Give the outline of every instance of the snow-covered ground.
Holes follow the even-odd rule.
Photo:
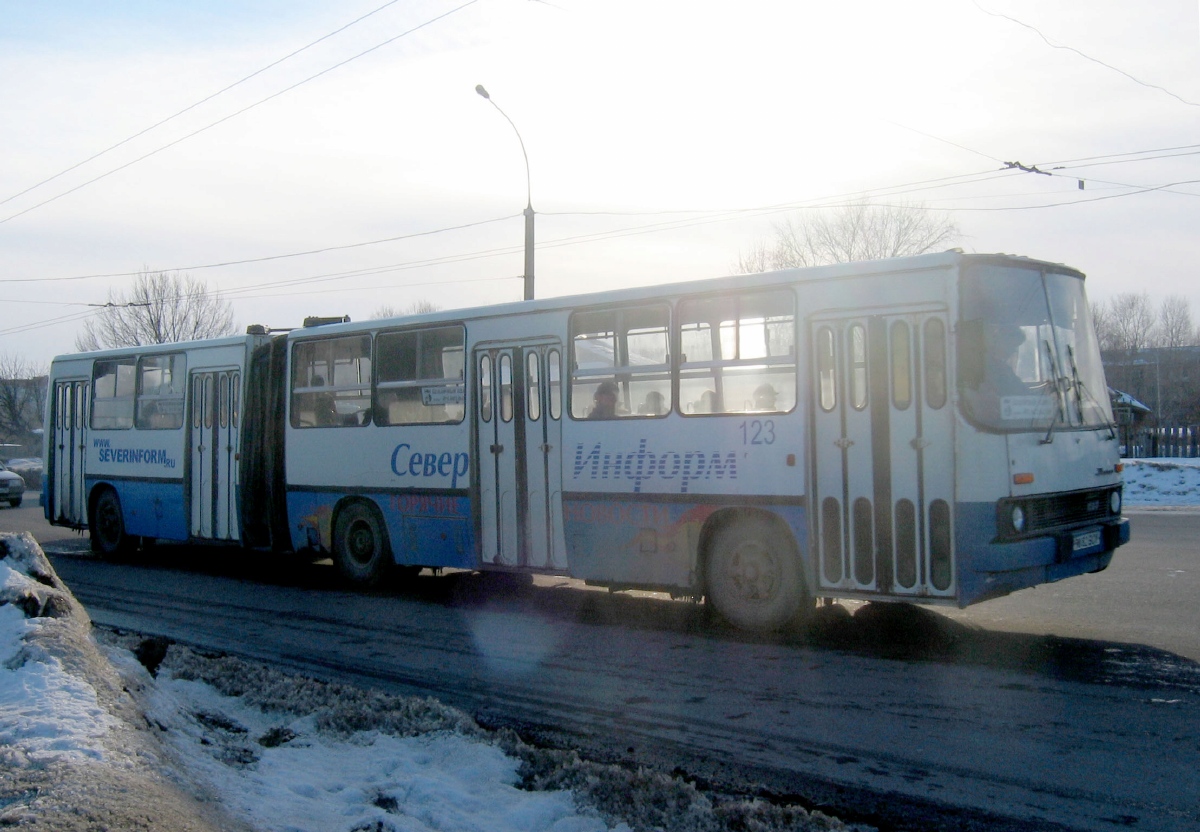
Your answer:
[[[1158,458],[1154,459],[1126,459],[1123,474],[1125,483],[1124,504],[1130,508],[1162,508],[1200,506],[1200,459],[1177,459]]]
[[[800,807],[706,795],[685,780],[656,772],[588,762],[573,752],[532,748],[510,731],[486,731],[465,714],[430,698],[399,697],[283,673],[272,667],[227,656],[212,656],[136,635],[91,630],[84,610],[61,584],[32,535],[0,535],[0,827],[66,832],[99,829],[130,830],[300,832],[428,832],[438,830],[585,832],[647,830],[839,830],[856,828]]]
[[[719,801],[674,777],[585,762],[572,753],[533,749],[508,732],[486,732],[465,715],[432,699],[402,698],[298,677],[230,657],[213,657],[129,635],[106,634],[98,647],[85,612],[60,582],[31,535],[2,535],[0,541],[0,826],[63,831],[89,828],[338,832],[391,832],[395,830],[553,830],[557,832],[646,829],[842,829],[842,822],[817,813],[755,801]],[[1125,460],[1125,505],[1130,508],[1200,507],[1200,460]]]

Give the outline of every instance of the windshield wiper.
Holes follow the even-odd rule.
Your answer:
[[[1079,416],[1081,424],[1086,424],[1083,413],[1083,399],[1084,395],[1103,415],[1104,410],[1101,404],[1082,381],[1079,376],[1075,359],[1073,345],[1067,345],[1067,352],[1071,365],[1072,377]],[[1117,435],[1115,422],[1105,419],[1103,424],[1109,430],[1109,440],[1115,440]]]
[[[1045,437],[1041,440],[1040,444],[1049,444],[1053,442],[1053,433],[1061,418],[1065,419],[1066,415],[1062,390],[1063,376],[1059,368],[1056,355],[1048,339],[1044,339],[1043,341],[1053,374],[1053,383],[1055,398],[1055,412],[1048,427]]]

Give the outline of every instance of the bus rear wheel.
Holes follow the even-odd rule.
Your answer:
[[[392,566],[392,557],[386,531],[377,513],[369,506],[363,503],[352,503],[339,513],[334,532],[333,548],[334,560],[342,576],[351,583],[362,586],[376,586],[385,578]]]
[[[766,519],[754,517],[728,524],[718,531],[709,548],[705,570],[707,595],[719,614],[740,629],[763,632],[777,630],[800,619],[810,603],[799,568],[799,559],[780,528]]]
[[[110,488],[105,488],[96,498],[89,525],[90,531],[90,544],[92,551],[106,558],[117,558],[127,556],[136,548],[136,539],[127,534],[124,524],[119,496]]]

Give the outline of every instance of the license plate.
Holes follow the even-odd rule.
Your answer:
[[[1073,551],[1078,551],[1091,548],[1100,545],[1101,541],[1101,532],[1098,530],[1075,535],[1073,541]]]

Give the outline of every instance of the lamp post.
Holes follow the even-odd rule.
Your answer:
[[[489,101],[512,126],[520,144],[526,167],[527,189],[527,205],[524,210],[525,224],[525,262],[524,285],[524,300],[532,300],[534,296],[534,212],[531,201],[531,194],[530,171],[527,153],[521,136],[515,124],[499,106],[493,101],[485,88],[480,83],[475,89],[480,96]]]

